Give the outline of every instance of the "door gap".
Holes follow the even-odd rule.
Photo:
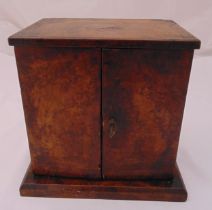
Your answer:
[[[100,68],[100,153],[101,169],[101,179],[104,179],[103,166],[103,118],[102,103],[102,90],[103,86],[102,88],[103,77],[102,73],[103,63],[103,50],[101,47],[101,53],[100,57],[101,55]]]

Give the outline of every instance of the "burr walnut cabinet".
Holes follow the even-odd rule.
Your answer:
[[[14,46],[20,83],[24,111],[31,158],[31,162],[20,189],[21,195],[28,196],[90,198],[163,200],[167,201],[184,201],[188,196],[176,163],[176,159],[183,113],[194,49],[199,49],[200,41],[171,20],[86,19],[43,19],[13,35],[9,39],[9,44]]]

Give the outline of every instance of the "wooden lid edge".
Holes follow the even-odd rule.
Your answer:
[[[8,42],[10,46],[27,46],[50,47],[89,47],[110,48],[148,48],[153,49],[151,48],[160,49],[164,48],[173,49],[199,49],[201,44],[200,40],[196,39],[197,40],[188,40],[184,41],[180,40],[181,41],[171,40],[117,40],[105,40],[101,39],[97,40],[91,39],[65,39],[61,40],[57,39],[42,39],[34,38],[36,39],[28,38],[30,39],[24,38],[13,38],[13,36],[8,37]]]

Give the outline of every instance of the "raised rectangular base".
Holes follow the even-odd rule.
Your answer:
[[[20,188],[20,194],[23,196],[48,197],[69,198],[88,198],[111,199],[141,200],[173,201],[179,202],[187,200],[187,193],[181,176],[177,166],[175,168],[175,175],[173,179],[168,181],[160,180],[151,180],[129,181],[100,181],[66,178],[61,177],[39,176],[33,174],[30,166],[29,166]]]

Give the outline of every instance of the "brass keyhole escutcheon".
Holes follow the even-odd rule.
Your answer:
[[[116,122],[114,118],[111,118],[109,121],[109,137],[111,138],[115,135],[117,131],[117,127]]]

